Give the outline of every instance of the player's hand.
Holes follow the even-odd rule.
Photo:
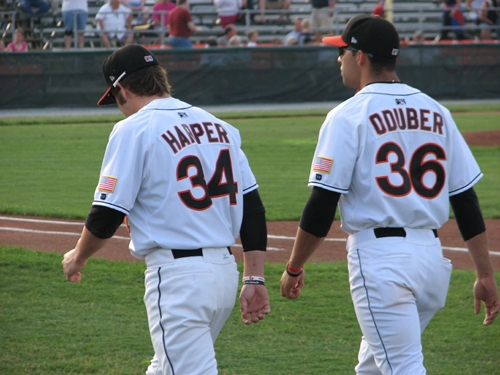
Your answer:
[[[239,297],[241,316],[244,323],[248,325],[253,323],[257,323],[265,317],[271,311],[269,301],[268,293],[266,287],[262,285],[244,284]]]
[[[298,276],[294,277],[289,275],[286,270],[285,270],[280,281],[280,285],[281,295],[289,299],[294,299],[300,296],[302,286],[304,285],[305,270],[302,270],[302,273]]]
[[[485,317],[483,323],[485,326],[491,324],[495,319],[498,315],[500,310],[500,303],[497,286],[494,276],[489,276],[481,279],[476,279],[474,286],[475,315],[479,313],[481,309],[481,301],[483,302],[486,310]]]
[[[86,261],[84,262],[78,260],[75,255],[75,248],[65,254],[62,262],[63,270],[67,280],[71,282],[79,282],[81,279],[81,271],[84,267],[86,265]]]

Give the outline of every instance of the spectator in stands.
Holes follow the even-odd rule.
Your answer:
[[[189,8],[189,4],[187,0],[177,0],[177,5],[171,12],[169,16],[169,27],[170,31],[169,42],[170,46],[175,48],[180,47],[191,48],[192,46],[190,39],[192,33],[197,33],[201,30],[194,24]]]
[[[386,17],[385,9],[384,5],[384,1],[380,1],[377,5],[372,11],[372,14],[376,16],[378,16],[385,19]]]
[[[243,16],[241,9],[246,6],[246,0],[214,0],[214,4],[219,18],[221,27],[224,28],[230,24],[233,24],[239,21]]]
[[[412,37],[411,44],[423,44],[425,41],[425,36],[422,30],[419,30],[415,31]]]
[[[332,35],[333,24],[334,8],[337,0],[311,0],[312,7],[310,21],[312,29],[315,30],[315,38],[316,42],[321,43],[323,35]],[[316,29],[329,29],[325,32]]]
[[[493,27],[497,26],[497,22],[499,17],[498,13],[498,9],[494,9],[500,6],[496,0],[485,0],[481,6],[478,16],[478,20],[480,29],[480,40],[487,40],[492,38],[491,31]],[[498,38],[498,29],[496,32]]]
[[[102,45],[106,48],[111,48],[111,41],[115,40],[120,44],[127,45],[132,43],[133,39],[133,34],[131,30],[132,15],[132,11],[118,0],[109,0],[109,2],[103,5],[99,10],[95,18],[97,22],[99,30],[101,30],[100,37]]]
[[[466,8],[470,10],[469,11],[467,15],[467,20],[477,25],[479,24],[478,17],[479,17],[479,13],[481,6],[484,1],[485,0],[466,0]],[[477,29],[472,31],[472,33],[475,39],[479,39],[480,33],[479,29]]]
[[[18,5],[19,9],[23,11],[27,16],[32,17],[40,17],[44,15],[48,12],[50,8],[50,4],[47,1],[43,0],[21,0],[19,4]],[[36,12],[33,11],[32,7],[38,8]]]
[[[259,0],[260,18],[256,18],[254,22],[261,23],[265,23],[265,10],[283,10],[287,11],[291,4],[291,0]],[[286,12],[280,13],[279,22],[281,23],[286,21],[287,17]]]
[[[157,31],[163,29],[169,31],[169,15],[172,10],[176,7],[175,1],[169,0],[160,0],[156,2],[152,9],[152,14],[151,18],[154,26]],[[162,21],[163,18],[163,23]]]
[[[227,25],[222,36],[217,39],[218,46],[222,46],[223,47],[228,46],[229,42],[229,41],[233,36],[237,34],[237,29],[235,25],[234,24],[230,24],[228,25]]]
[[[137,23],[140,24],[147,22],[147,14],[148,9],[145,5],[145,0],[120,0],[124,5],[131,9],[134,15],[137,15]]]
[[[84,49],[85,39],[84,34],[88,17],[88,0],[63,0],[62,5],[62,11],[64,23],[64,41],[66,50],[70,50],[72,44],[75,27],[75,22],[76,20],[77,40],[78,49]]]
[[[463,13],[461,9],[461,0],[441,0],[444,2],[443,23],[444,28],[441,30],[441,34],[436,39],[436,41],[450,39],[448,35],[450,30],[449,27],[453,26],[453,30],[456,36],[456,40],[462,40],[466,39],[466,37],[463,28],[465,24]]]
[[[283,43],[285,45],[289,45],[289,39],[293,38],[297,41],[301,32],[302,32],[302,19],[299,17],[297,17],[293,19],[293,24],[294,30],[285,35]]]
[[[315,43],[315,39],[311,29],[311,25],[309,20],[304,18],[301,22],[301,27],[302,31],[299,35],[297,39],[299,45],[308,45],[313,44]]]
[[[6,48],[5,43],[3,39],[0,39],[0,52],[5,52]]]
[[[285,46],[295,46],[299,45],[298,40],[295,36],[292,36],[287,39],[286,40],[284,43]]]
[[[247,47],[257,47],[257,43],[259,36],[258,31],[253,29],[248,31],[247,32],[246,34],[248,39]]]
[[[25,39],[24,29],[17,28],[15,32],[13,41],[8,44],[5,50],[5,52],[28,52],[28,45]]]
[[[237,35],[234,35],[229,39],[228,43],[228,47],[241,47],[242,45],[241,37]]]

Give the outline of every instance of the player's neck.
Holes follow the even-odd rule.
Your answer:
[[[363,80],[363,76],[361,80],[360,88],[362,88],[369,84],[377,82],[385,82],[389,83],[400,82],[400,81],[396,73],[397,72],[382,72],[381,74],[373,75],[374,74],[368,75]]]

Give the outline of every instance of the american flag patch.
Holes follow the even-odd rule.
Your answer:
[[[112,177],[106,176],[102,176],[102,177],[98,186],[98,190],[101,191],[106,192],[113,193],[116,186],[117,180],[117,179]]]
[[[330,173],[333,163],[333,159],[326,158],[321,156],[316,158],[314,165],[313,170],[317,172],[328,173]]]

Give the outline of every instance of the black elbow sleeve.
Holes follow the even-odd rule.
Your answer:
[[[473,188],[471,188],[461,193],[453,196],[449,198],[456,219],[457,225],[464,241],[466,241],[477,235],[486,231],[484,220],[480,208],[477,196]]]
[[[267,245],[267,227],[265,215],[265,210],[259,194],[257,190],[253,190],[243,196],[244,200],[243,209],[243,218],[240,230],[240,238],[244,252],[255,250],[266,251]]]
[[[104,206],[94,205],[91,209],[86,219],[85,226],[92,234],[98,238],[103,239],[111,238],[119,227],[123,222],[125,214],[121,212]]]
[[[334,219],[337,204],[340,197],[340,193],[335,192],[320,188],[314,187],[302,213],[299,225],[301,229],[319,238],[326,237]]]

